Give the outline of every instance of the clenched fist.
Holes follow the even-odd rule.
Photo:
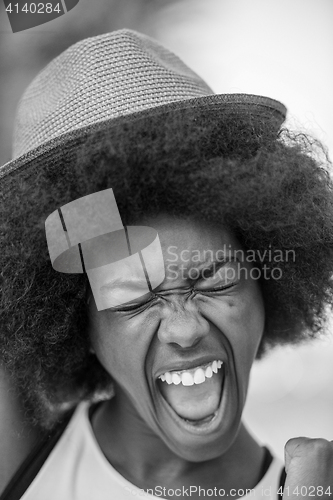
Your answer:
[[[290,439],[285,446],[285,466],[287,475],[283,495],[283,500],[313,500],[319,498],[323,500],[333,500],[333,441],[328,441],[324,439],[311,439],[303,437]]]

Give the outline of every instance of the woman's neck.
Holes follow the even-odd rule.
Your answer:
[[[153,488],[158,485],[167,488],[180,488],[192,486],[197,486],[203,488],[224,488],[226,492],[233,488],[254,488],[261,478],[264,452],[242,424],[233,444],[225,454],[209,461],[197,463],[188,461],[172,452],[160,438],[156,436],[141,418],[127,398],[117,395],[114,399],[101,404],[92,416],[92,426],[98,442],[105,456],[117,471],[138,487],[144,489]]]

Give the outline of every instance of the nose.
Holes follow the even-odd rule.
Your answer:
[[[202,316],[194,304],[182,304],[168,303],[163,306],[159,328],[157,333],[159,340],[163,343],[172,343],[184,348],[192,347],[201,341],[201,339],[208,335],[210,328],[208,321]]]

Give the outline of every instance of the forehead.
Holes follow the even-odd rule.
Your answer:
[[[223,227],[216,227],[189,219],[174,218],[169,216],[160,216],[155,218],[147,218],[137,223],[140,230],[140,224],[154,229],[158,235],[154,250],[151,244],[140,252],[109,265],[93,270],[95,276],[89,276],[98,310],[121,305],[144,296],[152,290],[158,291],[184,285],[189,281],[193,281],[193,267],[199,273],[205,268],[230,259],[234,250],[237,250],[240,246],[234,236]],[[127,228],[135,232],[135,226]]]
[[[243,249],[234,235],[223,226],[212,225],[207,223],[189,218],[177,218],[166,215],[159,215],[158,217],[145,219],[144,224],[151,226],[158,232],[162,250],[165,272],[165,278],[163,282],[157,290],[185,285],[189,279],[192,281],[192,277],[198,274],[199,271],[216,263],[219,267],[221,262],[232,259],[235,255],[235,251]]]
[[[231,252],[235,250],[241,249],[241,245],[233,234],[222,225],[218,226],[188,218],[189,219],[176,218],[165,215],[161,215],[155,218],[145,219],[144,223],[152,227],[157,230],[161,244],[164,259],[165,263],[172,261],[180,264],[189,263],[193,264],[208,263],[214,260],[221,260],[224,254],[227,256]]]

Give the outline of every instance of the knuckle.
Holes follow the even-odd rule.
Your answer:
[[[308,441],[312,441],[308,438],[304,437],[295,437],[288,440],[285,445],[286,450],[295,450],[296,448],[303,447],[306,445],[307,445]]]
[[[294,455],[295,453],[300,454],[306,453],[323,460],[333,460],[333,441],[331,442],[325,439],[321,438],[312,438],[299,437],[295,438],[292,438],[287,441],[285,447],[286,451]]]
[[[328,459],[332,459],[333,455],[333,445],[327,440],[322,438],[319,438],[311,440],[310,445],[312,451],[320,458]]]

